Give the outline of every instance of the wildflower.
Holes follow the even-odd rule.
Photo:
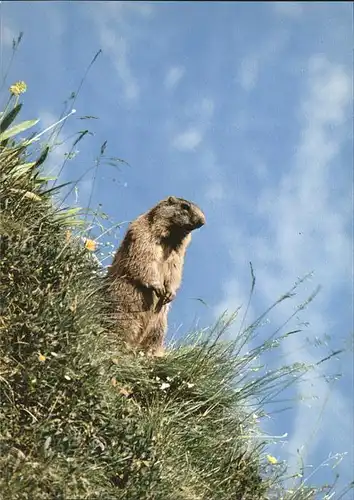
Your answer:
[[[46,356],[45,356],[40,353],[39,352],[38,359],[40,362],[45,362],[46,358]]]
[[[168,383],[164,383],[166,382],[162,383],[160,389],[163,390],[164,390],[170,387],[170,384]]]
[[[24,459],[27,457],[25,455],[21,450],[17,449],[18,458],[23,460]]]
[[[77,296],[75,296],[73,301],[69,307],[69,308],[71,311],[71,312],[75,313],[77,309]]]
[[[67,243],[70,239],[72,234],[70,230],[67,230],[65,236],[66,241]]]
[[[26,92],[27,88],[27,86],[25,82],[23,81],[18,81],[9,87],[9,90],[12,95],[18,96],[23,93]]]
[[[271,455],[268,455],[266,456],[269,462],[269,463],[273,464],[273,465],[278,463],[278,461],[275,457]]]
[[[97,244],[94,240],[89,239],[85,239],[85,246],[89,251],[94,252],[96,250]]]
[[[121,387],[119,391],[120,394],[126,397],[129,397],[132,393],[132,391],[123,387]]]
[[[27,191],[24,193],[24,197],[31,200],[37,201],[41,201],[42,199],[41,197],[34,193],[29,191]]]

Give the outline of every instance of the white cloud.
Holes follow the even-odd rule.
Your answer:
[[[196,128],[190,128],[185,131],[177,135],[173,140],[173,146],[177,149],[183,151],[189,151],[193,150],[198,146],[199,146],[202,141],[203,136],[201,131]]]
[[[61,132],[57,135],[60,125],[58,125],[46,133],[43,137],[45,142],[48,140],[52,148],[44,164],[45,174],[49,176],[56,176],[58,173],[65,159],[65,153],[68,153],[70,149],[70,145],[64,142],[64,134]],[[39,119],[40,133],[57,122],[59,118],[49,111],[45,110],[40,112]],[[59,183],[64,181],[59,179]]]
[[[276,238],[278,251],[276,259],[280,257],[284,271],[292,272],[295,258],[301,268],[299,272],[306,271],[305,267],[318,266],[324,263],[321,273],[326,280],[342,277],[348,263],[350,241],[344,230],[349,214],[337,205],[337,199],[333,199],[330,180],[338,166],[334,161],[339,152],[346,134],[339,127],[349,110],[351,95],[350,78],[341,67],[333,66],[323,57],[312,58],[309,64],[309,92],[302,104],[300,118],[303,122],[300,142],[297,149],[297,154],[294,163],[281,180],[280,186],[265,191],[259,201],[258,208],[259,213],[264,215]],[[313,256],[317,250],[321,256],[320,262]],[[340,249],[333,243],[339,239],[342,244]],[[307,237],[297,238],[299,231]],[[340,259],[336,252],[336,247],[341,253]],[[327,262],[333,262],[333,266],[329,268]]]
[[[224,313],[231,314],[238,310],[237,317],[233,325],[229,332],[227,332],[228,337],[226,338],[234,336],[240,326],[245,314],[247,313],[246,323],[250,325],[251,319],[255,319],[255,314],[252,305],[250,304],[247,311],[247,307],[249,300],[249,295],[251,287],[251,274],[248,275],[249,283],[245,282],[247,278],[241,279],[240,275],[234,271],[230,273],[230,278],[223,286],[224,300],[219,303],[213,310],[215,318],[219,318]],[[243,239],[239,237],[239,242],[243,242]]]
[[[251,52],[241,60],[240,65],[237,71],[236,82],[247,92],[252,91],[256,86],[262,71],[265,66],[272,64],[281,53],[285,49],[289,39],[290,31],[283,29],[279,29],[273,33],[270,37],[260,44],[256,51]]]
[[[228,195],[229,195],[227,187],[223,177],[223,167],[219,165],[214,151],[209,148],[204,148],[199,158],[198,165],[201,175],[201,183],[200,188],[204,193],[205,199],[213,204],[225,200]]]
[[[93,183],[92,172],[89,178],[81,180],[79,184],[78,183],[77,196],[77,204],[83,206],[87,206],[91,193],[91,192],[94,187]],[[96,208],[92,206],[88,208]]]
[[[241,240],[243,248],[251,248],[257,262],[257,296],[261,295],[266,303],[271,303],[285,291],[284,287],[290,287],[297,278],[314,269],[316,278],[324,287],[321,293],[302,315],[310,322],[309,337],[330,332],[332,318],[329,311],[329,306],[342,286],[350,288],[352,279],[349,271],[352,267],[352,241],[348,231],[352,215],[347,203],[343,203],[343,198],[350,197],[350,189],[339,178],[338,173],[344,172],[348,165],[340,163],[340,154],[350,131],[347,126],[351,112],[351,79],[343,67],[331,63],[323,56],[317,56],[310,59],[308,66],[308,88],[299,108],[300,137],[295,157],[283,174],[278,185],[265,188],[259,199],[257,209],[269,239],[261,241],[243,234],[229,241],[235,260],[235,274],[240,267],[245,265],[245,255],[239,255]],[[312,439],[322,407],[328,395],[329,386],[321,377],[311,382],[301,382],[298,388],[301,395],[317,395],[310,408],[298,403],[294,429],[287,447],[291,467],[295,465],[297,450],[307,443],[314,451],[320,439],[332,438],[335,446],[344,451],[353,435],[352,420],[352,403],[334,388],[321,420],[321,431]],[[282,349],[287,363],[302,362],[311,364],[317,361],[311,353],[301,350],[303,343],[299,336],[291,336]],[[233,277],[226,286],[222,306],[233,304],[237,306],[242,298],[241,289]],[[293,312],[293,303],[289,301],[276,310],[276,323],[280,323]],[[325,364],[318,367],[318,373],[323,374],[328,368]],[[246,287],[247,283],[243,279],[241,285]],[[220,313],[220,307],[216,307],[216,314]]]
[[[219,181],[216,181],[211,183],[206,187],[205,194],[206,199],[212,202],[219,201],[221,201],[225,196],[225,191],[223,183]]]
[[[185,69],[181,66],[172,66],[168,71],[165,77],[164,84],[166,89],[169,90],[173,90],[179,83],[183,77],[185,73]]]
[[[272,2],[273,7],[275,11],[277,14],[291,18],[296,18],[300,17],[303,12],[303,7],[301,3],[300,2],[290,1],[288,2],[281,1],[277,2]]]
[[[123,20],[132,13],[133,14],[137,14],[142,17],[148,18],[152,16],[154,12],[154,8],[151,4],[140,2],[141,3],[133,2],[108,2],[99,6],[101,12],[104,15],[115,21],[119,21]]]
[[[259,67],[259,62],[258,58],[254,57],[250,57],[242,60],[241,63],[238,76],[238,80],[241,86],[244,90],[249,91],[253,89],[256,85],[258,79]]]
[[[140,36],[140,32],[131,20],[138,19],[148,19],[154,14],[154,8],[151,4],[131,2],[100,2],[97,4],[93,3],[92,7],[88,10],[97,29],[102,51],[110,56],[112,64],[122,84],[125,99],[130,102],[138,101],[140,93],[140,88],[138,80],[133,71],[130,60],[135,41],[139,40]]]
[[[332,291],[344,281],[350,287],[348,272],[351,266],[351,244],[350,235],[345,232],[346,224],[350,222],[350,213],[343,210],[337,203],[337,199],[331,196],[331,178],[339,167],[337,157],[345,136],[343,129],[336,131],[334,127],[343,124],[351,102],[351,85],[350,78],[341,67],[332,65],[323,56],[311,59],[309,66],[310,77],[309,86],[309,93],[302,106],[303,128],[296,160],[292,170],[284,177],[279,193],[268,192],[267,216],[269,224],[274,231],[275,245],[278,250],[276,258],[280,264],[285,279],[290,281],[295,269],[299,273],[315,268],[317,277],[328,287],[323,290],[323,302],[331,303]],[[294,457],[297,448],[307,443],[316,424],[320,406],[327,395],[328,385],[322,380],[318,380],[313,386],[319,402],[311,410],[299,407],[296,418],[295,433],[290,440],[288,448],[289,454]],[[321,434],[327,431],[333,433],[333,422],[338,430],[338,438],[352,435],[352,428],[350,404],[334,390],[322,423]],[[322,308],[315,301],[311,307],[310,318],[312,330],[321,329],[320,322],[329,323],[326,308]],[[294,336],[287,346],[286,356],[289,362],[298,361],[299,340]],[[312,390],[307,383],[302,383],[300,390],[305,394]],[[268,282],[267,294],[273,293],[280,286],[270,287]],[[311,363],[315,361],[307,352],[305,361]],[[296,236],[299,230],[306,236],[302,239]]]
[[[65,123],[65,127],[59,133],[60,125],[49,131],[43,136],[45,141],[52,147],[43,166],[45,175],[51,177],[59,176],[56,185],[68,182],[75,182],[81,177],[84,172],[76,169],[71,170],[68,164],[62,169],[66,156],[71,150],[73,139],[73,135],[70,130],[70,123]],[[93,185],[93,179],[94,173],[92,170],[87,172],[73,190],[72,195],[75,205],[86,206],[88,202]],[[40,123],[40,132],[56,123],[60,119],[48,110],[44,110],[39,113]],[[75,148],[72,152],[76,155],[71,159],[66,160],[75,162],[75,156],[80,158],[80,150]],[[69,116],[68,120],[72,119]],[[64,140],[70,138],[70,140]]]
[[[208,121],[212,118],[214,111],[214,101],[211,99],[207,98],[203,98],[200,105],[200,109],[199,114],[200,114],[200,118],[201,122]]]
[[[16,40],[18,36],[18,33],[14,33],[16,32],[7,24],[2,23],[0,29],[0,43],[7,47],[11,47],[14,39]]]
[[[43,7],[45,14],[45,21],[47,25],[47,28],[51,35],[51,37],[55,38],[62,39],[62,37],[66,36],[66,31],[67,25],[66,21],[65,12],[62,8],[59,1],[56,6],[55,4],[49,9]],[[55,42],[59,44],[59,41]]]
[[[42,131],[46,129],[58,121],[58,117],[57,117],[52,113],[46,110],[40,112],[39,118],[40,122],[39,120],[40,127]]]
[[[183,116],[183,121],[188,121],[189,123],[183,127],[183,130],[175,133],[172,139],[172,146],[177,149],[183,151],[188,151],[195,150],[203,141],[205,134],[209,127],[214,113],[214,101],[209,98],[203,98],[192,106],[186,106],[183,110],[184,118]]]
[[[100,42],[103,50],[111,55],[112,63],[113,66],[116,70],[123,85],[125,98],[129,101],[135,101],[139,96],[140,90],[136,78],[132,72],[129,61],[129,46],[126,39],[120,36],[118,30],[105,28],[100,30]]]

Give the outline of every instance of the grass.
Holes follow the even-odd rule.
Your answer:
[[[101,267],[81,237],[89,229],[84,213],[71,207],[61,208],[61,186],[50,186],[42,171],[49,148],[28,133],[34,122],[12,125],[20,112],[19,95],[12,94],[0,119],[0,252],[0,402],[0,499],[5,500],[89,499],[234,500],[280,499],[299,500],[333,498],[333,487],[313,488],[301,481],[286,489],[286,464],[278,463],[267,451],[268,438],[263,435],[255,418],[264,415],[263,405],[312,369],[299,363],[268,372],[254,370],[254,361],[266,352],[277,348],[287,335],[273,337],[245,355],[242,348],[255,336],[262,317],[252,325],[241,330],[234,342],[222,342],[223,332],[232,326],[232,319],[222,318],[214,327],[202,332],[196,332],[161,359],[153,360],[127,352],[111,331],[108,299]],[[24,138],[14,141],[15,134],[23,134]]]

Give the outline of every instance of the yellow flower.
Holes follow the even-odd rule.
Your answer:
[[[278,461],[275,457],[271,455],[268,455],[266,456],[268,460],[272,465],[273,463],[273,465],[278,463]]]
[[[9,87],[9,89],[10,93],[16,96],[18,96],[23,93],[26,92],[27,88],[27,86],[25,82],[23,81],[18,81]]]
[[[92,252],[96,250],[97,244],[94,240],[88,239],[85,240],[85,246],[87,250],[92,251]]]
[[[45,356],[40,353],[39,352],[38,359],[40,362],[45,362],[46,358],[46,356]]]
[[[42,198],[36,194],[32,192],[28,191],[27,190],[24,194],[24,197],[35,201],[42,201]]]
[[[117,380],[116,377],[112,377],[111,380],[111,382],[112,386],[117,388],[119,394],[120,394],[123,396],[128,398],[132,393],[132,392],[131,388],[127,387],[120,386],[120,385]]]
[[[127,397],[129,397],[132,393],[132,391],[123,387],[122,386],[119,390],[119,393],[124,396]]]
[[[75,313],[77,309],[77,296],[75,296],[74,299],[69,307],[69,308],[71,311],[71,312]]]
[[[66,233],[65,238],[67,243],[70,239],[71,237],[71,233],[72,234],[70,230],[67,230]]]

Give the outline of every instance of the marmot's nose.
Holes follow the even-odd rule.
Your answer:
[[[203,226],[206,222],[206,221],[205,217],[203,213],[201,213],[198,218],[196,222],[196,228],[199,228]]]

